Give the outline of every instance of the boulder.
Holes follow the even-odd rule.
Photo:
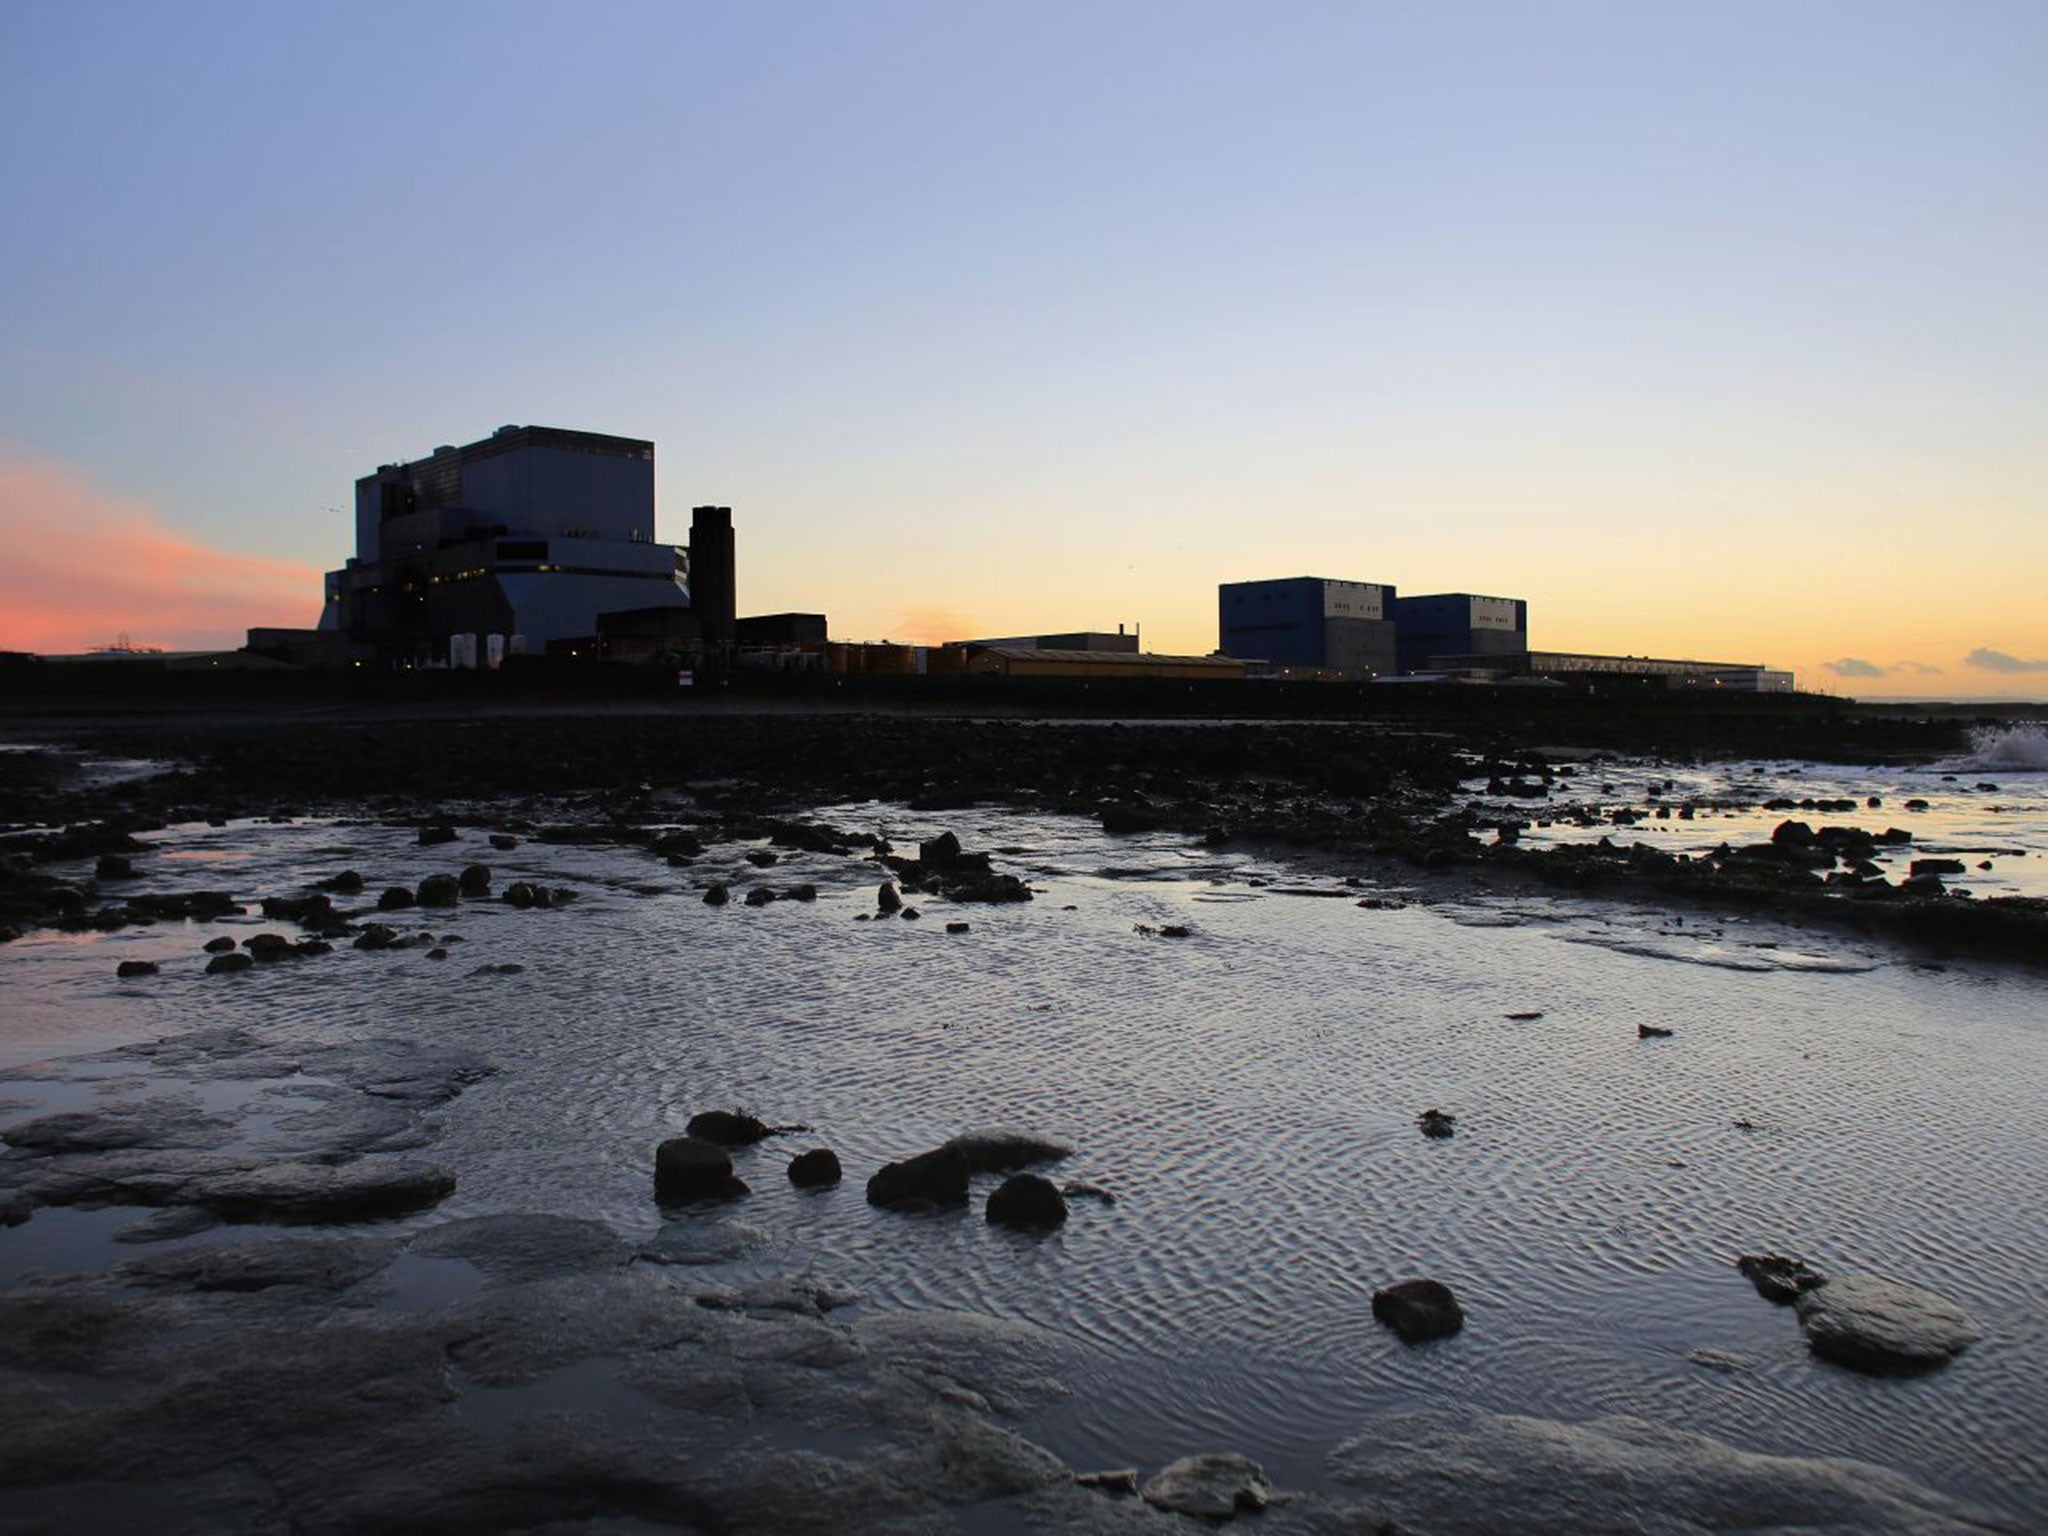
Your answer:
[[[415,894],[418,904],[425,906],[450,907],[458,904],[461,892],[461,887],[457,877],[442,873],[429,876],[420,882]]]
[[[723,1147],[750,1146],[772,1134],[772,1128],[754,1116],[740,1111],[711,1110],[696,1114],[687,1122],[686,1135]]]
[[[1050,1230],[1064,1224],[1068,1214],[1067,1206],[1059,1188],[1041,1176],[1019,1173],[1007,1179],[990,1195],[986,1205],[985,1219],[990,1224],[1028,1231]]]
[[[953,1151],[964,1157],[973,1172],[1009,1172],[1044,1162],[1058,1161],[1071,1155],[1071,1148],[1048,1139],[1021,1132],[992,1131],[967,1134],[951,1138],[942,1150]]]
[[[481,864],[470,864],[463,869],[457,878],[457,884],[461,894],[467,896],[488,896],[492,883],[492,872],[488,866]]]
[[[788,1169],[789,1182],[800,1188],[822,1188],[836,1186],[842,1179],[842,1170],[840,1161],[834,1152],[826,1148],[815,1148],[799,1154],[791,1160]]]
[[[887,1164],[870,1178],[866,1187],[867,1202],[881,1208],[904,1210],[932,1210],[963,1206],[968,1202],[969,1159],[952,1144],[904,1160]]]
[[[202,946],[204,951],[210,954],[218,954],[232,951],[237,947],[236,942],[232,937],[221,935],[209,940]]]
[[[500,833],[490,834],[489,840],[490,846],[497,851],[510,851],[518,846],[518,838],[510,834]]]
[[[1451,1290],[1440,1282],[1428,1279],[1410,1279],[1373,1293],[1372,1307],[1375,1317],[1392,1329],[1408,1344],[1455,1335],[1463,1328],[1464,1313]]]
[[[1801,1293],[1795,1304],[1812,1352],[1849,1368],[1873,1374],[1913,1374],[1937,1368],[1967,1348],[1981,1335],[1965,1311],[1938,1295],[1895,1280],[1874,1276],[1852,1276],[1823,1283]]]
[[[726,905],[730,899],[730,889],[723,883],[715,883],[704,892],[703,900],[706,905],[716,907]]]
[[[382,911],[400,910],[412,907],[416,904],[416,897],[412,890],[402,887],[391,887],[384,890],[379,897],[377,904],[378,909]]]
[[[1233,1452],[1185,1457],[1168,1465],[1143,1485],[1142,1496],[1147,1503],[1164,1510],[1213,1521],[1227,1521],[1240,1512],[1253,1512],[1265,1509],[1271,1500],[1271,1487],[1260,1464]]]
[[[343,894],[353,894],[360,893],[364,887],[364,880],[360,872],[350,869],[316,882],[316,887],[321,890]]]
[[[771,888],[758,886],[749,890],[744,898],[743,905],[750,907],[760,907],[772,903],[776,898],[776,894]]]
[[[901,898],[894,883],[885,881],[879,887],[877,893],[877,902],[878,910],[885,914],[895,913],[902,907]]]
[[[458,834],[452,826],[444,825],[422,827],[419,831],[417,840],[420,846],[430,846],[455,841]]]
[[[157,974],[160,968],[157,963],[143,960],[129,960],[118,963],[116,971],[117,977],[121,979],[132,979]]]
[[[318,1223],[393,1218],[433,1206],[455,1189],[455,1175],[436,1165],[364,1161],[337,1167],[305,1162],[285,1162],[200,1182],[191,1201],[230,1221],[272,1223],[305,1222]]]
[[[1431,1139],[1447,1139],[1455,1135],[1455,1117],[1436,1108],[1431,1108],[1421,1113],[1417,1118],[1418,1126],[1424,1136]]]
[[[687,1135],[663,1141],[656,1150],[655,1179],[657,1201],[666,1204],[713,1199],[726,1199],[749,1192],[746,1185],[733,1174],[730,1158],[724,1148],[694,1136]]]
[[[252,969],[255,962],[247,952],[229,951],[214,955],[205,968],[208,974],[217,974],[238,972]]]
[[[96,863],[95,877],[100,880],[122,880],[136,878],[136,872],[129,858],[119,854],[108,853],[100,855]]]

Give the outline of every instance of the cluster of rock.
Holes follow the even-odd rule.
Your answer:
[[[1043,1177],[1011,1170],[1068,1157],[1070,1148],[1041,1138],[1009,1132],[959,1136],[930,1151],[884,1165],[866,1181],[866,1199],[877,1208],[909,1212],[935,1212],[967,1206],[974,1173],[1012,1172],[988,1197],[985,1212],[988,1223],[1028,1232],[1050,1231],[1066,1222],[1068,1209],[1063,1189]],[[742,1111],[705,1111],[692,1117],[683,1136],[663,1140],[655,1154],[655,1196],[664,1204],[728,1200],[751,1192],[734,1170],[729,1148],[751,1146],[771,1136],[802,1130],[800,1126],[776,1127]],[[826,1188],[839,1184],[843,1173],[837,1153],[823,1147],[802,1151],[787,1164],[787,1178],[800,1188]],[[1076,1192],[1107,1200],[1107,1193],[1092,1186],[1074,1186]]]
[[[1798,1257],[1768,1253],[1740,1256],[1736,1266],[1766,1300],[1794,1307],[1812,1353],[1851,1369],[1875,1375],[1917,1375],[1943,1366],[1981,1337],[1975,1323],[1964,1310],[1937,1294],[1892,1278],[1869,1275],[1829,1278]]]

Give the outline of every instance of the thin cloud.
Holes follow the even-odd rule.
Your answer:
[[[1843,677],[1864,678],[1877,678],[1886,675],[1888,669],[1861,658],[1847,657],[1823,663],[1825,669]]]
[[[106,645],[125,632],[134,643],[176,650],[239,646],[250,626],[303,626],[316,621],[320,607],[320,573],[309,565],[210,548],[164,523],[148,504],[108,493],[68,466],[0,447],[0,544],[8,553],[0,563],[0,649],[66,654]]]
[[[2005,674],[2048,672],[2048,659],[2022,659],[1997,650],[1981,647],[1969,653],[1965,660],[1965,665]]]
[[[1922,662],[1909,660],[1894,664],[1893,671],[1926,676],[1936,676],[1945,675],[1943,668]]]

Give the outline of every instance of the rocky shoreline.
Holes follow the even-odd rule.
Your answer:
[[[94,1057],[96,1070],[216,1085],[317,1079],[284,1114],[156,1095],[11,1125],[0,1158],[0,1241],[31,1238],[52,1213],[127,1211],[116,1240],[140,1254],[105,1273],[37,1280],[0,1295],[0,1530],[326,1531],[1173,1532],[1244,1517],[1275,1533],[1750,1530],[2021,1531],[2028,1527],[1855,1460],[1766,1456],[1639,1418],[1543,1419],[1443,1407],[1332,1427],[1328,1488],[1280,1488],[1230,1446],[1187,1445],[1188,1460],[1157,1467],[1070,1468],[1013,1427],[1020,1416],[1063,1395],[1060,1338],[1031,1326],[968,1314],[871,1311],[825,1274],[760,1272],[739,1180],[781,1170],[754,1148],[773,1129],[703,1104],[684,1140],[733,1152],[671,1158],[688,1176],[657,1206],[658,1148],[647,1148],[652,1237],[552,1212],[433,1217],[464,1171],[437,1156],[446,1114],[496,1069],[488,1057],[397,1035],[342,1041],[278,1029],[196,1029]],[[422,850],[470,834],[631,850],[686,873],[711,842],[764,841],[745,900],[806,900],[773,875],[777,847],[881,862],[875,918],[914,916],[920,894],[962,903],[1029,899],[1028,889],[949,836],[903,850],[816,820],[819,805],[874,799],[935,813],[990,801],[1092,818],[1112,834],[1171,831],[1205,843],[1259,842],[1358,867],[1372,860],[1426,882],[1518,882],[1767,910],[1975,952],[2041,960],[2041,904],[1972,901],[1926,889],[1858,900],[1825,880],[1865,839],[1789,831],[1766,851],[1684,865],[1612,847],[1529,852],[1456,806],[1474,777],[1557,790],[1570,759],[1475,730],[1394,732],[1365,726],[638,717],[605,722],[546,718],[96,731],[77,740],[98,754],[173,761],[172,771],[81,786],[67,757],[22,754],[0,797],[0,820],[16,831],[0,883],[0,924],[95,929],[221,913],[226,894],[167,888],[135,834],[168,824],[345,813],[413,827]],[[247,969],[314,957],[325,947],[428,947],[434,911],[470,899],[547,910],[568,896],[528,881],[497,888],[482,864],[378,891],[344,875],[263,904],[278,929],[221,951]],[[951,1220],[970,1190],[1049,1151],[963,1136],[903,1163],[845,1170],[885,1221]],[[1463,1320],[1447,1288],[1412,1280],[1385,1292],[1384,1322],[1425,1350]],[[1043,1181],[986,1187],[987,1217],[1030,1234],[1090,1194]],[[1807,1303],[1840,1359],[1841,1313]],[[205,1246],[155,1248],[212,1229]],[[91,879],[52,872],[88,859]]]
[[[727,828],[793,823],[821,804],[875,799],[934,813],[986,802],[1097,819],[1111,833],[1173,831],[1212,843],[1263,842],[1328,860],[1377,861],[1426,876],[1450,873],[1630,900],[1772,914],[1927,950],[2048,964],[2048,899],[1966,896],[1930,867],[1891,882],[1868,859],[1875,846],[1911,833],[1832,819],[1864,808],[1783,801],[1785,820],[1770,840],[1687,858],[1645,844],[1629,830],[1646,816],[1690,818],[1684,801],[1628,807],[1581,795],[1575,760],[1591,748],[1510,741],[1485,718],[1432,722],[1428,728],[1372,723],[998,721],[852,715],[641,715],[602,718],[552,715],[302,723],[298,721],[64,728],[65,739],[101,754],[170,761],[170,772],[119,784],[80,787],[68,781],[62,757],[15,753],[0,801],[0,937],[35,926],[102,927],[162,914],[163,892],[134,897],[134,832],[182,821],[345,812],[444,825],[449,802],[490,802],[497,817],[574,815],[577,827],[556,834],[651,846],[677,815],[710,816]],[[1850,761],[1955,750],[1960,725],[1846,718],[1781,741]],[[1601,841],[1531,849],[1520,839],[1535,817],[1612,825]],[[1719,735],[1690,720],[1689,760],[1757,750],[1756,721]],[[1525,809],[1513,814],[1474,811],[1465,787],[1479,782]],[[95,859],[92,881],[53,876],[49,864]]]

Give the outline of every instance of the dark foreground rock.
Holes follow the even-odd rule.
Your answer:
[[[791,1183],[800,1188],[823,1188],[835,1186],[842,1180],[841,1161],[830,1148],[815,1148],[796,1155],[788,1166],[787,1175]]]
[[[1007,1179],[990,1195],[984,1212],[987,1223],[1023,1231],[1048,1231],[1065,1223],[1068,1215],[1067,1204],[1058,1186],[1038,1175],[1018,1174]]]
[[[1007,1172],[1065,1158],[1071,1154],[1071,1148],[1049,1139],[1026,1133],[1005,1131],[971,1133],[954,1137],[945,1144],[945,1149],[958,1153],[975,1172]]]
[[[1436,1536],[1497,1536],[1502,1531],[1568,1532],[1575,1536],[1708,1536],[1712,1533],[1823,1532],[1836,1536],[1968,1536],[2025,1530],[2023,1526],[1931,1492],[1899,1474],[1854,1460],[1756,1455],[1709,1437],[1622,1415],[1575,1422],[1446,1409],[1382,1417],[1334,1451],[1329,1462],[1338,1484],[1355,1489],[1399,1529]]]
[[[1261,1465],[1237,1453],[1213,1453],[1182,1458],[1170,1464],[1143,1484],[1142,1497],[1148,1504],[1171,1512],[1216,1521],[1229,1520],[1238,1513],[1264,1511],[1271,1499],[1271,1488]]]
[[[1450,1288],[1435,1280],[1418,1278],[1404,1281],[1374,1293],[1371,1304],[1374,1316],[1396,1332],[1405,1343],[1412,1344],[1455,1335],[1462,1329],[1465,1314]]]
[[[1798,1257],[1768,1253],[1741,1256],[1737,1261],[1737,1268],[1750,1281],[1761,1296],[1779,1305],[1789,1305],[1805,1292],[1825,1283],[1825,1277]]]
[[[730,1198],[748,1193],[748,1187],[733,1174],[730,1157],[723,1147],[688,1134],[662,1142],[655,1153],[655,1186],[657,1199],[665,1204]]]
[[[869,1179],[866,1189],[867,1202],[881,1208],[911,1211],[937,1210],[964,1206],[968,1200],[968,1184],[971,1168],[968,1158],[956,1147],[950,1144],[932,1151],[886,1165]]]
[[[711,1110],[698,1113],[689,1120],[686,1129],[687,1135],[724,1147],[741,1147],[754,1145],[773,1133],[773,1129],[753,1115],[740,1111]]]
[[[1874,1276],[1848,1276],[1804,1291],[1794,1303],[1813,1352],[1849,1368],[1873,1374],[1916,1374],[1942,1366],[1981,1336],[1968,1314],[1945,1298],[1902,1282]]]

